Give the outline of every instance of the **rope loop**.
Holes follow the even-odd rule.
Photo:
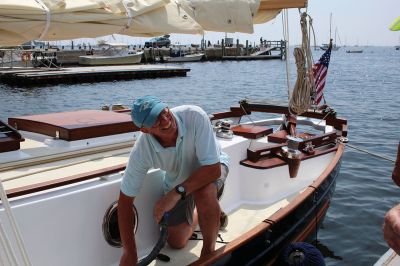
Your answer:
[[[310,43],[309,39],[307,18],[312,21],[311,17],[304,11],[301,15],[300,23],[302,32],[302,43],[301,48],[294,48],[294,56],[296,61],[297,69],[297,78],[289,103],[289,112],[294,114],[299,115],[307,111],[311,106],[313,102],[312,97],[315,91],[315,87],[312,69],[312,57],[310,47]]]

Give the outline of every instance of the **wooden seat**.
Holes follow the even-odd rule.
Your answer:
[[[256,139],[267,135],[272,133],[274,129],[260,126],[246,125],[239,125],[237,126],[231,128],[231,129],[235,135],[243,136],[243,137],[251,139]]]
[[[129,114],[123,113],[118,113],[109,111],[93,110],[81,110],[77,111],[56,113],[9,118],[8,122],[17,129],[46,135],[64,140],[71,141],[106,136],[130,132],[138,130],[134,125]]]

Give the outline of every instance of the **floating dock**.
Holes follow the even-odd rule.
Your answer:
[[[224,56],[222,57],[222,61],[241,61],[256,60],[260,60],[277,59],[281,59],[281,55],[247,55],[249,56],[244,55],[242,56]]]
[[[0,70],[0,82],[12,85],[25,86],[31,86],[47,84],[76,83],[89,82],[95,82],[115,80],[143,79],[150,78],[179,77],[186,76],[190,69],[186,68],[161,65],[129,65],[125,66],[109,66],[87,67],[55,68],[4,68]]]

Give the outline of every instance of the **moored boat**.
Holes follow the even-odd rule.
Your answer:
[[[22,141],[20,149],[2,152],[0,168],[3,183],[8,195],[13,215],[18,223],[29,256],[34,265],[52,265],[56,260],[59,265],[113,265],[118,262],[120,253],[115,212],[115,201],[118,197],[121,175],[135,139],[135,130],[128,114],[103,111],[86,111],[9,118],[9,123],[19,129]],[[245,100],[239,107],[233,107],[228,112],[213,114],[212,119],[220,144],[232,161],[229,175],[221,200],[221,206],[228,215],[229,224],[221,234],[223,240],[216,252],[198,261],[202,240],[193,238],[185,249],[178,251],[166,247],[161,251],[177,265],[186,265],[192,263],[200,265],[221,262],[232,265],[239,260],[245,263],[254,264],[263,261],[277,261],[282,250],[292,241],[303,241],[313,234],[325,215],[333,193],[343,151],[340,137],[346,136],[346,121],[334,115],[312,110],[297,119],[297,127],[310,127],[309,131],[298,132],[299,139],[298,148],[288,149],[288,128],[284,128],[286,121],[281,117],[244,124],[237,122],[249,112],[267,112],[288,114],[287,106],[273,106],[263,103],[251,103]],[[143,192],[135,201],[136,217],[136,236],[140,257],[147,255],[157,241],[159,230],[152,217],[152,207],[162,192],[162,171],[155,169],[148,173]],[[13,219],[7,213],[4,206],[0,204],[1,222]],[[290,169],[294,153],[300,160],[299,169]],[[228,132],[217,122],[231,120]],[[2,224],[6,232],[12,235],[11,224]],[[37,245],[37,239],[41,239],[41,245]]]
[[[127,44],[119,44],[107,43],[108,48],[100,54],[79,56],[79,62],[78,60],[79,65],[101,66],[102,65],[119,65],[138,64],[140,63],[144,52],[137,52],[129,50]]]
[[[363,53],[363,50],[361,49],[349,49],[351,50],[346,50],[346,53]]]
[[[205,54],[199,53],[195,53],[197,54],[180,54],[179,56],[169,57],[164,57],[164,61],[169,62],[197,62],[201,61],[204,55]]]

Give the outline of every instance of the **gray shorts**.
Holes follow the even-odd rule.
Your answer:
[[[195,206],[194,200],[192,195],[188,195],[184,200],[179,201],[175,207],[169,212],[168,221],[168,226],[174,226],[185,222],[191,225],[193,221],[193,214]],[[217,188],[217,191],[220,191],[222,188],[228,175],[229,171],[228,167],[224,164],[221,163],[221,176],[217,180],[213,181]]]

